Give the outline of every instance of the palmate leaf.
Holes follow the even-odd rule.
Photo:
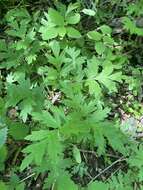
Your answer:
[[[97,80],[106,87],[109,91],[110,92],[117,92],[116,83],[117,82],[121,82],[122,80],[122,73],[120,72],[113,73],[113,68],[114,70],[113,66],[106,66],[101,73],[100,72],[98,76],[97,74],[96,80]]]
[[[42,105],[43,103],[43,99],[42,90],[39,86],[31,88],[30,79],[26,80],[22,78],[19,79],[19,84],[16,84],[18,85],[12,83],[7,85],[7,98],[6,107],[10,107],[11,106],[13,107],[19,104],[19,107],[21,111],[20,114],[21,117],[24,122],[27,120],[28,114],[32,114],[31,113],[34,108],[37,109],[41,110]]]
[[[32,132],[32,134],[27,136],[25,139],[28,140],[32,141],[32,144],[28,145],[27,147],[23,149],[23,153],[27,154],[27,155],[22,162],[20,169],[23,170],[29,165],[34,162],[36,165],[40,165],[42,163],[44,156],[44,155],[48,155],[49,165],[49,167],[53,173],[54,177],[56,178],[58,175],[58,168],[62,168],[62,166],[61,164],[63,160],[63,148],[59,138],[58,132],[57,131],[53,131],[49,132],[48,130],[42,130],[38,131]]]
[[[33,119],[38,121],[42,124],[46,125],[47,127],[56,128],[60,128],[61,124],[60,125],[60,121],[56,120],[50,113],[46,111],[43,111],[40,113],[41,112],[37,113],[39,112],[32,113]]]
[[[142,160],[143,156],[143,147],[141,144],[138,149],[137,147],[135,150],[135,153],[132,155],[130,157],[128,161],[128,162],[130,165],[131,166],[137,167],[138,168],[142,170],[143,166],[143,158]]]
[[[101,96],[102,89],[102,85],[106,87],[107,88],[109,92],[117,92],[116,82],[122,82],[122,77],[123,79],[122,73],[119,71],[114,72],[114,65],[113,67],[112,63],[106,64],[102,66],[103,67],[101,72],[99,72],[99,67],[100,69],[101,65],[100,61],[95,57],[94,57],[89,61],[88,62],[88,66],[86,70],[85,70],[87,77],[87,79],[85,85],[89,87],[89,90],[90,94],[94,94],[96,96],[94,97],[99,97],[100,94]]]
[[[126,149],[125,145],[128,144],[128,140],[127,138],[114,123],[106,121],[102,122],[104,123],[97,123],[95,126],[94,124],[92,128],[94,132],[95,147],[96,146],[98,150],[97,151],[100,156],[106,152],[106,144],[109,144],[114,150],[119,152],[123,154],[123,155],[127,155],[128,153],[127,149]]]
[[[41,142],[37,142],[28,146],[25,148],[24,148],[22,152],[26,154],[26,156],[23,160],[21,164],[20,169],[22,171],[27,167],[34,162],[37,166],[41,164],[43,160],[43,158],[46,152],[47,143],[47,139],[43,140],[39,141]]]
[[[68,37],[75,38],[80,38],[81,36],[80,32],[76,29],[70,26],[70,25],[77,24],[80,20],[80,14],[72,12],[71,11],[73,10],[69,10],[67,11],[65,16],[64,16],[59,12],[56,10],[52,8],[49,8],[48,14],[46,13],[45,12],[46,19],[42,19],[42,25],[40,28],[39,32],[41,33],[43,41],[44,40],[49,40],[55,38],[59,35],[59,36],[64,37],[67,33]]]
[[[31,141],[39,141],[44,139],[48,137],[49,131],[47,130],[40,130],[38,131],[32,131],[32,134],[27,136],[25,139]]]

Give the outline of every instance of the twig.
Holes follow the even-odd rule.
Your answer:
[[[20,183],[21,183],[30,178],[34,176],[36,174],[34,173],[31,174],[20,181]]]
[[[95,155],[97,158],[97,154],[93,151],[81,149],[78,150],[84,153],[89,153]]]
[[[97,153],[91,150],[78,149],[82,152],[85,153],[87,153],[92,154],[96,156],[97,157],[99,156],[96,154]],[[105,155],[115,158],[121,158],[119,156],[115,155],[113,155],[108,153]]]
[[[116,164],[116,163],[121,162],[126,160],[126,158],[122,157],[121,158],[117,160],[107,167],[94,177],[93,178],[89,183],[90,184],[101,175],[104,173]]]

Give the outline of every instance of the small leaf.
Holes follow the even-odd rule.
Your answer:
[[[66,28],[64,27],[59,27],[58,26],[57,31],[59,35],[59,36],[64,37],[66,33]]]
[[[51,20],[55,25],[62,26],[64,25],[64,19],[62,15],[57,11],[52,8],[49,8],[48,14]]]
[[[112,30],[109,26],[105,25],[103,25],[100,27],[100,31],[101,30],[103,34],[111,34]]]
[[[41,33],[42,37],[43,40],[47,40],[52,39],[57,37],[58,33],[58,31],[53,27],[46,27],[42,26],[39,31]]]
[[[95,47],[96,52],[100,55],[104,53],[105,49],[105,46],[103,42],[96,42]]]
[[[49,132],[46,130],[40,130],[38,131],[32,131],[32,134],[27,136],[25,139],[31,141],[39,141],[44,139],[48,137]]]
[[[21,123],[15,122],[11,122],[9,125],[9,134],[16,140],[23,140],[25,138],[29,131],[29,128],[25,125]]]
[[[74,10],[78,8],[79,7],[79,3],[73,3],[75,4],[71,3],[68,5],[68,7],[66,13],[67,15],[73,11]]]
[[[76,161],[76,162],[80,164],[81,162],[81,157],[79,149],[75,146],[73,148],[73,155]]]
[[[67,27],[67,35],[72,38],[80,38],[81,36],[80,32],[74,28],[72,27]]]
[[[82,12],[87,15],[91,16],[95,16],[95,11],[91,9],[83,9]]]
[[[97,97],[97,98],[101,96],[101,88],[99,84],[98,85],[98,81],[97,83],[94,79],[92,80],[87,80],[86,84],[85,85],[89,87],[89,92],[92,96],[94,93],[95,97]]]
[[[58,42],[54,40],[55,41],[53,41],[49,44],[52,50],[55,57],[58,57],[60,53],[60,47],[59,42]]]
[[[22,162],[22,164],[20,166],[20,171],[22,171],[30,165],[33,160],[33,155],[31,154],[29,155],[27,155]]]
[[[87,33],[88,38],[91,39],[95,40],[96,41],[100,41],[102,38],[102,34],[98,33],[100,32],[95,31],[91,31]]]
[[[66,18],[66,22],[69,24],[77,24],[80,20],[80,14],[77,13],[71,16],[69,16]]]

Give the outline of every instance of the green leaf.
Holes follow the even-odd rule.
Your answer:
[[[130,32],[132,34],[136,34],[140,36],[143,36],[143,29],[141,28],[136,27],[135,21],[130,19],[129,17],[123,17],[122,22],[124,24],[124,28]]]
[[[122,82],[122,73],[120,72],[113,73],[113,66],[111,65],[107,66],[109,65],[105,66],[105,67],[101,73],[98,73],[100,74],[96,77],[96,81],[97,80],[105,86],[106,86],[107,89],[111,92],[115,91],[116,93],[117,89],[116,86],[116,82]]]
[[[51,22],[58,26],[63,26],[64,24],[64,19],[62,15],[57,11],[52,8],[49,8],[48,13],[49,16],[51,21],[53,21]]]
[[[57,31],[59,35],[59,36],[64,37],[66,33],[66,28],[64,27],[59,27],[54,30],[58,30]]]
[[[103,109],[102,107],[100,108],[98,108],[92,115],[92,119],[96,118],[95,122],[99,122],[104,121],[107,117],[111,109],[107,107]]]
[[[99,83],[94,80],[94,79],[92,80],[86,80],[88,81],[84,84],[89,87],[89,92],[91,95],[95,95],[95,97],[100,97],[101,95],[101,91],[102,93],[100,85],[98,84]]]
[[[108,190],[108,184],[98,181],[96,181],[92,182],[89,186],[88,184],[88,190]]]
[[[109,34],[110,35],[112,31],[112,30],[109,26],[105,25],[103,25],[100,27],[100,31],[101,30],[103,34]]]
[[[32,163],[33,159],[33,155],[31,154],[27,155],[26,156],[22,161],[21,165],[20,166],[20,171],[22,171],[26,168]]]
[[[34,141],[38,141],[42,140],[46,138],[48,138],[49,131],[47,130],[40,130],[38,131],[32,131],[32,134],[27,136],[25,139],[27,140]]]
[[[53,27],[46,27],[42,26],[39,31],[41,33],[42,37],[43,40],[47,40],[55,38],[58,36],[58,31]]]
[[[16,140],[23,140],[29,132],[29,127],[21,123],[15,122],[9,122],[9,134]]]
[[[7,186],[6,185],[3,181],[0,181],[0,190],[8,190]]]
[[[67,15],[73,11],[74,10],[78,8],[79,7],[79,3],[70,3],[68,6],[66,13]]]
[[[81,158],[80,151],[75,145],[73,148],[73,155],[77,163],[80,164],[81,162]]]
[[[66,22],[69,24],[75,24],[79,23],[80,19],[80,14],[76,13],[72,15],[66,17]]]
[[[97,154],[100,156],[105,154],[106,148],[106,143],[107,145],[105,138],[104,139],[104,134],[103,129],[99,126],[97,126],[94,131],[94,137],[95,147],[97,147]]]
[[[24,190],[25,188],[25,184],[24,183],[20,183],[22,184],[18,184],[16,187],[16,190]]]
[[[106,47],[105,46],[103,42],[96,42],[95,45],[95,49],[98,54],[101,55],[104,53]]]
[[[54,40],[55,41],[52,41],[49,45],[51,48],[55,57],[58,57],[60,53],[60,46],[59,42],[58,42]]]
[[[81,36],[80,32],[74,28],[72,27],[67,27],[67,33],[68,37],[75,38],[80,38]]]
[[[2,146],[0,149],[0,156],[1,154],[0,159],[0,172],[3,172],[5,168],[5,162],[7,158],[8,152],[7,147],[6,146]]]
[[[102,38],[102,34],[96,31],[91,31],[87,33],[88,38],[96,41],[100,41]]]
[[[7,135],[8,131],[7,127],[0,129],[0,148],[4,145],[7,139]]]
[[[27,122],[26,121],[28,117],[28,114],[31,114],[33,107],[32,105],[35,103],[33,101],[30,97],[28,100],[28,98],[22,101],[24,102],[21,103],[22,107],[22,109],[20,113],[20,117],[22,118],[23,122]]]
[[[60,128],[60,122],[53,117],[50,113],[46,111],[43,111],[40,113],[41,112],[37,113],[39,112],[34,112],[32,115],[34,120],[38,121],[47,126],[47,127],[56,128]]]
[[[130,157],[128,161],[128,163],[131,165],[129,166],[133,166],[139,168],[139,169],[143,167],[143,159],[142,161],[143,153],[143,147],[141,144],[138,149],[136,149],[134,154],[130,156]]]
[[[95,11],[91,9],[83,9],[82,12],[87,15],[91,16],[95,16]]]
[[[61,175],[58,180],[58,186],[57,190],[62,190],[66,188],[64,187],[68,187],[68,190],[78,190],[78,186],[72,181],[68,175]]]

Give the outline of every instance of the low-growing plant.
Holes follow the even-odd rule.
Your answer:
[[[3,21],[6,27],[4,32],[0,41],[0,75],[1,79],[0,86],[0,91],[1,95],[0,102],[0,172],[4,174],[0,182],[0,189],[20,190],[41,188],[39,189],[63,190],[68,188],[70,190],[95,190],[101,189],[105,190],[112,189],[122,190],[143,189],[143,162],[142,157],[143,153],[142,141],[137,140],[138,135],[130,137],[126,130],[122,130],[120,118],[116,116],[117,111],[111,101],[116,103],[117,99],[121,96],[120,88],[125,92],[129,92],[134,96],[140,99],[132,106],[127,104],[122,106],[131,114],[138,116],[142,114],[139,109],[141,105],[142,97],[142,68],[132,65],[132,58],[125,53],[128,46],[133,48],[131,44],[122,37],[113,34],[113,28],[107,23],[102,21],[106,20],[106,16],[101,19],[102,5],[100,1],[91,2],[91,6],[86,6],[86,1],[81,4],[79,2],[63,4],[59,2],[52,2],[56,6],[49,7],[43,11],[34,11],[21,7],[9,10],[4,16]],[[138,3],[125,8],[121,14],[126,13],[122,19],[122,35],[136,36],[136,38],[142,36],[142,28],[139,28],[134,22],[134,17],[142,15],[136,11],[143,5]],[[95,27],[84,28],[85,16],[87,20],[94,19]],[[118,6],[118,2],[109,2],[113,7]],[[5,175],[10,172],[10,177],[7,181]],[[134,112],[129,111],[135,108]]]

